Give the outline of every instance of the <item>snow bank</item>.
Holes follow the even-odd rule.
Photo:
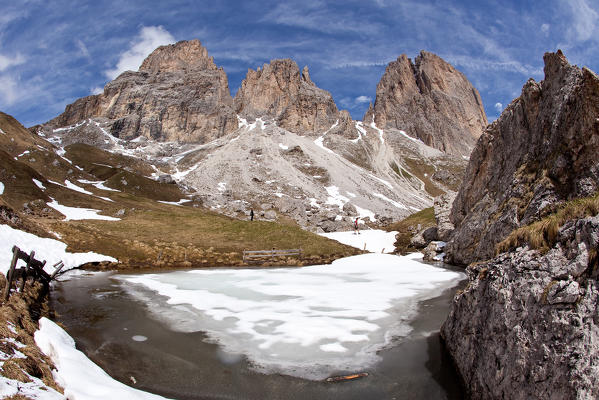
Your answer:
[[[320,235],[347,245],[371,252],[376,253],[380,253],[384,251],[388,253],[394,251],[394,246],[396,231],[388,232],[380,230],[361,230],[360,234],[356,234],[352,231],[339,232],[321,233]]]
[[[0,183],[0,194],[1,196],[4,192],[4,185],[1,181]]]
[[[152,399],[157,400],[166,398],[138,390],[127,386],[115,380],[89,359],[80,351],[76,349],[74,340],[61,328],[49,319],[42,317],[39,322],[40,329],[35,334],[35,341],[37,345],[45,354],[51,358],[57,368],[55,379],[64,389],[65,397],[71,400],[93,400],[116,399],[141,400]]]
[[[85,253],[72,253],[66,252],[66,244],[54,239],[45,238],[41,238],[29,233],[14,229],[6,225],[0,225],[0,272],[6,275],[12,259],[12,249],[13,245],[17,246],[23,251],[29,253],[33,250],[36,254],[36,258],[40,260],[46,260],[46,265],[45,270],[49,273],[53,272],[52,265],[62,260],[65,265],[63,270],[71,269],[88,262],[105,261],[111,261],[116,262],[117,260],[111,257],[91,252]]]
[[[98,214],[101,210],[73,207],[66,206],[59,204],[56,200],[52,199],[52,202],[46,204],[53,208],[65,216],[65,221],[72,220],[84,220],[89,219],[100,220],[117,221],[121,219],[119,218],[111,217]]]

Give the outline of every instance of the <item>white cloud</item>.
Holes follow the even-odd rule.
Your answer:
[[[103,93],[103,88],[98,86],[91,89],[90,92],[93,95],[95,95]]]
[[[587,2],[586,0],[572,0],[567,2],[571,9],[573,20],[571,26],[570,35],[575,37],[578,40],[583,42],[596,37],[597,31],[599,27],[599,13],[592,8]]]
[[[145,58],[154,50],[158,47],[164,45],[174,43],[175,39],[170,33],[161,26],[150,26],[148,27],[142,27],[138,36],[131,43],[131,47],[126,51],[121,54],[118,62],[115,68],[105,71],[105,75],[110,79],[114,79],[123,72],[130,70],[134,71],[138,69]]]
[[[550,25],[545,23],[541,25],[541,32],[543,32],[546,36],[549,33]]]
[[[12,56],[7,56],[0,54],[0,72],[5,70],[11,67],[25,63],[25,59],[21,54],[17,53],[16,55]]]
[[[13,104],[17,101],[19,92],[18,88],[18,84],[16,79],[10,76],[6,75],[0,75],[0,106],[4,107],[9,106]]]
[[[503,109],[503,104],[499,102],[497,102],[494,106],[494,107],[497,111],[501,113],[501,112]]]
[[[82,55],[83,56],[89,60],[91,61],[91,56],[86,46],[82,41],[78,39],[76,42],[77,46],[79,49]]]
[[[356,104],[369,103],[372,101],[372,98],[367,96],[361,95],[356,98],[355,101]]]

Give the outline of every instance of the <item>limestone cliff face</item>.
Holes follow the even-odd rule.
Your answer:
[[[311,81],[307,66],[301,73],[296,63],[289,59],[274,60],[256,70],[249,70],[234,100],[236,111],[241,115],[248,118],[264,117],[276,119],[278,125],[292,132],[301,134],[322,133],[331,127],[339,117],[339,112],[329,92],[319,88]]]
[[[54,127],[67,126],[91,117],[103,117],[111,120],[110,133],[116,137],[130,139],[142,136],[162,141],[199,142],[206,142],[237,129],[238,124],[229,90],[227,77],[224,71],[216,66],[206,50],[197,39],[160,47],[146,58],[137,72],[127,71],[106,85],[102,94],[85,97],[67,106],[64,113],[48,123]]]
[[[456,228],[446,248],[447,261],[457,264],[465,264],[493,257],[495,245],[506,237],[513,229],[530,223],[552,212],[563,201],[591,195],[599,189],[599,83],[599,77],[590,70],[570,65],[564,55],[560,52],[545,54],[545,78],[540,84],[531,79],[523,87],[521,96],[512,102],[497,120],[484,132],[472,153],[463,183],[454,202],[450,218]]]
[[[559,230],[555,246],[545,254],[525,247],[519,251],[502,254],[487,262],[471,264],[467,269],[469,281],[464,291],[456,294],[447,320],[440,332],[473,399],[599,399],[599,320],[598,315],[599,293],[596,250],[599,245],[599,215],[568,222]]]
[[[442,59],[434,54],[422,51],[414,63],[405,55],[401,55],[396,61],[390,62],[377,87],[375,104],[366,113],[363,119],[364,123],[370,123],[374,120],[379,129],[395,128],[403,131],[413,137],[418,138],[428,145],[450,154],[468,156],[482,132],[488,124],[479,93],[471,84],[464,75]]]

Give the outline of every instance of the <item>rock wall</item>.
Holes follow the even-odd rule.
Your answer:
[[[235,97],[235,109],[242,116],[252,119],[258,117],[275,118],[278,125],[292,132],[302,134],[323,133],[333,125],[339,117],[339,113],[330,93],[317,87],[310,79],[308,68],[304,67],[300,75],[299,67],[292,59],[274,60],[256,70],[249,70],[240,88]]]
[[[456,228],[446,248],[446,260],[457,265],[492,258],[496,244],[501,241],[514,229],[537,220],[554,211],[564,201],[594,194],[599,188],[599,77],[588,69],[570,65],[562,52],[545,53],[545,78],[540,84],[531,79],[523,87],[521,96],[513,101],[496,121],[483,133],[471,155],[464,180],[452,208],[450,219]]]
[[[212,58],[198,40],[179,42],[173,45],[161,46],[146,58],[137,72],[129,71],[125,72],[105,86],[103,93],[79,99],[65,108],[65,112],[48,123],[51,127],[67,126],[92,117],[104,117],[111,121],[110,132],[115,138],[132,139],[141,136],[161,141],[206,142],[234,131],[238,127],[238,123],[228,85],[226,73],[215,65]]]
[[[389,64],[377,87],[375,104],[366,113],[362,121],[369,124],[374,120],[380,129],[393,128],[405,131],[408,135],[422,140],[425,144],[451,154],[462,156],[468,156],[482,132],[487,125],[487,120],[479,93],[462,73],[436,55],[422,51],[413,63],[405,54]]]
[[[599,399],[599,297],[597,248],[599,244],[599,216],[567,222],[559,231],[557,244],[545,254],[525,248],[515,252],[502,254],[487,262],[471,264],[467,269],[469,282],[464,291],[455,296],[450,313],[441,330],[441,334],[473,399]]]

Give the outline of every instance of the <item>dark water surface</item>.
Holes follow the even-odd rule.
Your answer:
[[[464,395],[450,360],[441,345],[438,330],[447,316],[451,299],[458,287],[445,291],[438,297],[421,302],[418,314],[411,323],[413,332],[379,353],[383,360],[368,370],[369,376],[358,380],[336,383],[313,381],[282,375],[266,375],[251,369],[245,357],[231,357],[224,354],[216,344],[205,342],[206,337],[202,332],[188,333],[174,332],[162,323],[150,317],[145,304],[129,296],[121,287],[122,281],[116,281],[112,272],[89,275],[74,276],[56,285],[51,294],[51,304],[56,312],[56,320],[61,323],[75,340],[78,348],[114,378],[130,386],[174,399],[422,399],[462,399]]]

